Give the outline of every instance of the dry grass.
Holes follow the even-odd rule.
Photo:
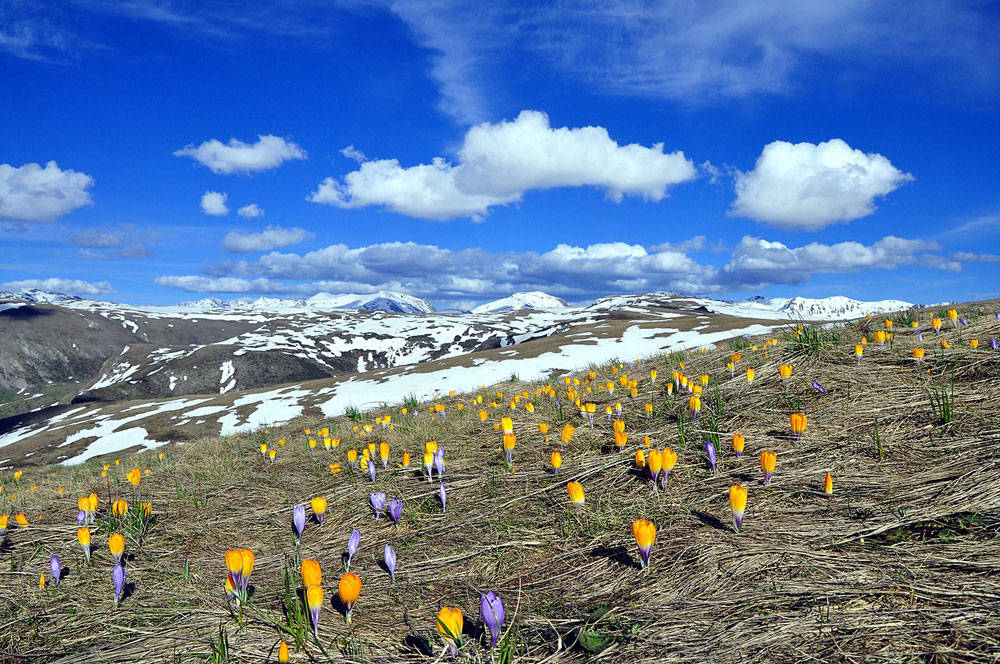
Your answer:
[[[686,445],[679,442],[677,419],[688,403],[663,391],[676,358],[656,358],[623,370],[640,380],[637,400],[596,390],[590,398],[600,405],[594,430],[570,412],[577,431],[559,475],[552,474],[537,423],[559,426],[554,403],[533,393],[542,384],[506,383],[484,391],[505,395],[481,425],[467,394],[447,400],[447,417],[392,415],[397,428],[371,438],[389,441],[394,465],[406,449],[414,458],[410,470],[380,471],[373,485],[364,473],[348,471],[343,452],[360,444],[349,420],[302,421],[249,436],[198,440],[169,450],[161,463],[152,452],[135,456],[135,464],[153,469],[138,489],[154,503],[155,523],[143,541],[128,541],[128,581],[134,585],[116,612],[111,605],[111,559],[104,536],[94,535],[95,557],[86,565],[75,540],[75,498],[94,489],[106,509],[108,492],[95,462],[76,468],[29,468],[19,484],[4,480],[6,509],[26,512],[33,525],[7,532],[0,583],[0,662],[188,662],[209,660],[221,626],[227,632],[230,662],[275,661],[284,618],[282,568],[290,561],[297,571],[291,507],[323,494],[330,502],[323,525],[307,524],[299,554],[322,562],[327,599],[320,623],[320,641],[332,661],[387,662],[431,660],[441,655],[434,617],[442,604],[464,610],[468,657],[488,662],[478,619],[479,593],[494,588],[506,601],[516,661],[831,661],[944,662],[997,661],[1000,650],[1000,436],[1000,355],[986,343],[1000,328],[991,314],[971,315],[963,339],[980,338],[977,352],[945,328],[955,348],[940,354],[933,333],[925,334],[926,360],[918,367],[910,357],[916,333],[900,328],[892,348],[869,345],[859,367],[851,354],[860,329],[841,329],[839,341],[817,355],[797,356],[789,385],[781,386],[776,367],[794,352],[788,340],[766,351],[745,350],[739,367],[755,366],[757,379],[751,384],[724,369],[731,348],[688,354],[686,375],[710,374],[700,425],[707,426],[716,385],[726,405],[716,422],[722,439],[718,474],[710,473],[701,444],[707,432],[688,427]],[[254,593],[240,625],[224,596],[224,551],[237,546],[255,550]],[[365,583],[349,629],[333,604],[348,534],[355,527],[363,536],[353,567]],[[647,433],[657,447],[673,447],[680,457],[666,491],[652,493],[648,477],[634,467],[633,454]],[[531,391],[536,413],[515,410],[515,473],[504,471],[492,425],[521,390]],[[448,512],[441,512],[437,487],[418,476],[421,450],[427,440],[439,441],[447,457]],[[649,571],[640,570],[629,523],[638,517],[653,520],[658,530]],[[602,405],[622,399],[630,439],[627,453],[615,453]],[[378,490],[404,498],[401,524],[372,518],[367,493]],[[954,383],[955,421],[934,422],[928,390]],[[727,488],[738,481],[750,489],[743,532],[731,530]],[[328,425],[344,442],[332,453],[308,450],[302,428]],[[71,569],[59,587],[37,588],[53,552]],[[127,456],[111,470],[110,497],[132,496],[123,474],[134,464]],[[763,487],[757,457],[767,447],[779,455],[774,481]],[[788,415],[795,408],[809,415],[808,430],[799,444],[788,433]],[[287,440],[273,465],[261,460],[256,437]],[[379,563],[385,542],[395,546],[400,560],[394,585]],[[584,483],[587,501],[582,510],[569,506],[565,486],[570,479]],[[307,651],[294,652],[292,661],[328,661],[311,639]],[[729,440],[735,431],[746,435],[746,454],[735,460]],[[821,491],[826,470],[834,475],[834,495]],[[340,460],[346,471],[331,476],[327,464]],[[597,384],[612,379],[610,366],[600,368]],[[642,413],[646,400],[658,406],[651,420]],[[817,397],[812,380],[821,382],[829,394]],[[648,378],[651,367],[660,371],[654,390]]]

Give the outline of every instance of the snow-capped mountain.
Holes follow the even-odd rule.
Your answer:
[[[527,292],[518,292],[506,297],[473,308],[472,313],[486,313],[524,310],[544,310],[565,308],[569,306],[567,302],[559,298],[540,291],[531,291]]]
[[[425,300],[399,292],[380,291],[370,295],[319,293],[307,299],[287,299],[266,297],[252,298],[240,298],[228,301],[215,298],[205,298],[197,301],[181,303],[178,307],[186,310],[197,311],[224,310],[235,311],[256,311],[274,313],[289,313],[305,311],[361,310],[382,311],[394,313],[431,313],[435,311],[434,307]]]
[[[50,303],[74,301],[80,301],[82,298],[76,296],[54,292],[50,292],[32,288],[19,291],[10,291],[0,290],[0,299],[20,300],[32,303]]]
[[[780,320],[811,320],[820,321],[847,320],[872,315],[897,312],[912,308],[918,305],[898,300],[885,300],[868,302],[856,300],[842,296],[833,296],[825,298],[773,298],[755,297],[739,302],[705,299],[696,299],[711,312],[741,317],[751,317]]]
[[[370,295],[318,293],[304,302],[311,308],[321,310],[375,310],[399,313],[433,313],[436,309],[427,301],[404,293],[389,291],[381,291]]]
[[[796,297],[786,300],[777,310],[793,318],[849,319],[882,313],[890,313],[904,310],[914,307],[912,303],[896,300],[886,300],[866,302],[856,300],[842,296],[834,296],[820,299]]]

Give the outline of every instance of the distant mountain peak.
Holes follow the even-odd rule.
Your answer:
[[[19,291],[12,291],[0,290],[0,299],[9,299],[20,300],[33,303],[50,303],[57,302],[78,301],[83,299],[77,296],[56,292],[45,291],[35,288],[30,288]]]
[[[289,312],[303,310],[373,310],[397,313],[431,313],[435,311],[434,307],[425,300],[402,293],[389,291],[380,291],[374,294],[334,294],[326,292],[320,292],[306,299],[288,299],[268,297],[242,298],[226,301],[215,298],[206,298],[193,302],[181,303],[180,307],[198,310],[218,309],[278,312]]]
[[[475,307],[471,312],[476,313],[483,313],[511,311],[530,309],[541,310],[565,308],[569,306],[567,302],[559,298],[540,291],[516,292],[509,296]]]

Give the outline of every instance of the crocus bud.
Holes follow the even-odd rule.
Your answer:
[[[303,559],[301,565],[301,573],[303,584],[306,588],[315,585],[322,585],[322,572],[321,567],[318,561],[314,559]]]
[[[59,585],[62,570],[61,561],[57,555],[52,555],[50,559],[50,569],[52,578],[57,586]]]
[[[764,450],[761,455],[760,461],[762,470],[764,474],[764,484],[769,485],[775,468],[776,458],[776,454],[773,452],[768,450]]]
[[[505,607],[503,601],[495,592],[491,590],[486,594],[481,596],[481,616],[490,636],[490,648],[495,648],[505,621]]]
[[[386,543],[384,550],[384,560],[386,567],[390,574],[392,582],[394,582],[394,576],[397,560],[397,554],[393,547]]]
[[[78,529],[78,540],[83,550],[87,562],[91,561],[90,560],[91,534],[88,527],[85,526]]]
[[[655,539],[656,529],[653,523],[644,519],[633,522],[633,534],[636,542],[639,548],[643,569],[647,568],[652,545]]]
[[[306,522],[305,508],[302,504],[294,506],[293,511],[293,529],[295,533],[297,543],[300,541]]]
[[[323,588],[319,585],[312,585],[307,588],[306,597],[311,619],[314,629],[314,636],[318,641],[318,624],[323,601]]]
[[[114,606],[117,608],[120,599],[125,586],[126,576],[124,567],[120,564],[116,564],[112,572],[112,576],[114,591]]]
[[[382,492],[370,493],[370,503],[375,515],[376,520],[380,519],[381,514],[384,509],[386,502],[386,493]]]
[[[119,533],[113,533],[109,538],[109,548],[117,563],[120,562],[124,550],[125,542],[124,536]]]
[[[802,413],[792,413],[790,417],[790,423],[791,429],[796,438],[796,442],[802,437],[807,425],[807,417]]]
[[[361,579],[356,575],[352,573],[347,573],[341,577],[338,587],[338,592],[341,602],[345,608],[345,618],[347,623],[350,624],[353,607],[359,597],[362,584]]]
[[[716,450],[714,444],[710,441],[705,441],[704,444],[708,460],[714,473],[716,470],[717,458],[716,454]]]
[[[744,450],[745,444],[745,439],[744,435],[736,433],[738,434],[734,434],[732,441],[734,451],[737,458],[741,457]]]
[[[742,519],[745,511],[747,500],[747,489],[741,485],[731,485],[729,496],[731,509],[733,514],[734,531],[738,532],[740,531]]]
[[[361,534],[359,530],[355,529],[349,536],[347,552],[347,562],[346,566],[348,570],[350,567],[351,560],[357,551],[360,543]]]
[[[316,497],[311,500],[311,507],[318,524],[321,524],[327,507],[327,501],[325,497]]]

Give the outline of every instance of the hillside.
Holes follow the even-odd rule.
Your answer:
[[[534,379],[588,364],[710,344],[737,334],[764,333],[778,322],[713,313],[689,298],[653,294],[606,298],[589,307],[542,311],[497,312],[473,315],[405,315],[377,312],[261,316],[252,330],[214,343],[177,347],[130,346],[104,364],[97,380],[83,386],[75,395],[49,407],[0,421],[0,465],[52,462],[79,463],[93,455],[141,445],[151,447],[207,435],[226,434],[262,425],[283,423],[299,415],[336,416],[353,406],[367,408],[412,396],[422,400],[439,395],[446,384],[463,391],[518,375]],[[128,317],[142,325],[143,317]]]
[[[0,609],[0,651],[8,661],[109,662],[277,661],[280,640],[291,643],[291,661],[403,662],[447,660],[435,620],[443,606],[463,612],[462,651],[469,661],[565,662],[602,660],[615,662],[994,661],[1000,643],[1000,462],[993,450],[1000,421],[997,302],[958,307],[968,326],[945,319],[939,336],[929,328],[929,312],[894,317],[893,337],[879,343],[880,318],[833,327],[784,327],[752,338],[733,333],[710,350],[692,343],[685,352],[621,355],[618,360],[535,381],[481,379],[485,387],[449,395],[460,381],[431,373],[438,400],[389,405],[334,415],[303,411],[285,424],[62,466],[20,467],[3,478],[4,511],[25,514],[30,526],[8,528],[2,550],[11,563]],[[256,555],[246,604],[225,599],[226,550],[249,549]],[[337,596],[349,533],[356,528],[362,535],[350,567],[363,583],[348,626]],[[300,563],[303,557],[319,561],[324,591],[315,639],[305,609]],[[491,656],[480,616],[480,594],[492,590],[504,600],[506,615],[497,652]],[[93,491],[100,497],[92,530],[94,555],[87,564],[76,540],[76,500]],[[108,533],[124,532],[127,579],[119,607],[114,608]],[[636,460],[664,447],[678,455],[665,487],[653,492],[649,471]],[[446,503],[440,501],[441,477],[428,482],[421,461],[428,440],[443,450]],[[632,523],[647,518],[657,527],[647,570],[641,569]],[[697,420],[676,373],[707,379]],[[734,533],[728,495],[733,484],[749,492],[741,529]],[[370,493],[402,500],[399,524],[370,508]],[[374,445],[375,477],[351,466],[347,451]],[[510,416],[516,439],[510,469],[503,460],[499,427]],[[759,460],[764,449],[777,453],[773,481],[764,485]],[[291,527],[296,504],[309,515],[298,547]],[[130,516],[120,521],[108,514],[109,499],[128,499]],[[328,503],[321,525],[311,519],[310,500],[321,495]],[[394,583],[381,560],[387,543],[398,555]],[[586,503],[571,504],[566,488],[569,481],[582,483]],[[800,440],[788,428],[795,411],[809,418]],[[57,554],[64,569],[61,585],[51,584],[50,558]],[[573,401],[596,403],[593,428]],[[618,452],[612,419],[624,422],[623,450]],[[717,443],[717,468],[709,466],[704,441]],[[745,437],[745,452],[737,459],[732,440],[737,432]],[[151,518],[137,517],[139,500],[151,500]],[[137,488],[125,478],[134,466],[143,472]],[[566,423],[576,428],[566,444],[558,443]],[[381,442],[388,444],[387,468],[377,459]],[[560,472],[553,471],[551,453],[562,452]],[[853,349],[864,337],[868,342],[859,362]],[[832,473],[833,494],[824,493],[825,473]],[[260,454],[261,444],[276,452],[272,463]],[[793,367],[787,380],[778,376],[783,362]],[[330,448],[317,430],[329,427]],[[621,415],[604,416],[618,402]]]

